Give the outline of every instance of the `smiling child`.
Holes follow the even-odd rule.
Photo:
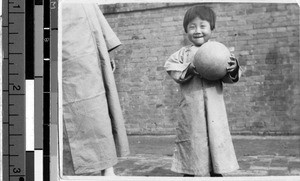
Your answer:
[[[169,75],[179,84],[181,91],[180,111],[182,116],[178,118],[177,133],[175,144],[174,158],[171,170],[175,172],[182,173],[186,176],[208,176],[222,176],[222,174],[230,172],[239,168],[234,149],[229,129],[225,105],[223,97],[223,83],[234,83],[239,80],[240,72],[239,66],[236,58],[232,55],[228,63],[227,73],[222,79],[214,81],[208,80],[201,77],[201,72],[197,72],[193,64],[194,56],[200,46],[209,41],[215,28],[216,16],[213,10],[207,7],[198,5],[190,8],[186,13],[184,17],[183,26],[186,33],[187,37],[192,44],[184,47],[172,54],[165,63],[165,68]]]

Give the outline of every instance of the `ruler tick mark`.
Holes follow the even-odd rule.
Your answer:
[[[19,75],[19,73],[9,73],[9,75]]]
[[[19,93],[21,94],[9,94],[9,96],[22,96],[26,94],[21,93],[23,94]]]
[[[22,54],[24,53],[14,52],[9,52],[9,54]]]
[[[9,14],[25,14],[25,12],[9,12]]]

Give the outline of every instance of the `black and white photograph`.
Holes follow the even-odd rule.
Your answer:
[[[50,103],[50,131],[48,140],[50,152],[49,170],[52,179],[61,181],[106,180],[230,180],[300,180],[300,58],[299,38],[300,18],[300,2],[296,0],[281,1],[277,0],[235,0],[217,1],[211,0],[167,1],[141,1],[137,0],[115,1],[104,0],[92,1],[67,0],[58,2],[57,29],[57,63],[50,73],[51,84],[50,89],[50,100],[55,102]],[[51,87],[57,87],[57,92],[52,94]],[[51,115],[57,116],[57,121],[51,121]],[[34,111],[39,109],[35,104]]]
[[[175,177],[233,177],[256,176],[296,176],[300,174],[299,169],[300,164],[299,155],[300,148],[299,135],[300,130],[299,109],[299,7],[298,3],[206,2],[168,2],[93,4],[66,4],[62,6],[62,65],[63,129],[63,175],[108,176]]]

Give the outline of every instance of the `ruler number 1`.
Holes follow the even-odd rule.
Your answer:
[[[20,5],[16,5],[18,6],[13,6],[13,8],[20,8]]]

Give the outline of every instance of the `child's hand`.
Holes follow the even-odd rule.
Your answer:
[[[200,75],[197,71],[195,66],[192,61],[189,67],[190,71],[190,72],[194,74],[195,75]]]
[[[230,61],[228,63],[229,66],[227,68],[227,72],[231,73],[235,71],[237,67],[237,59],[233,56],[235,55],[231,54],[230,59]]]

